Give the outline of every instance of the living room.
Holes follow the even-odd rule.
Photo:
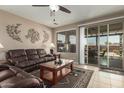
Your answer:
[[[123,77],[124,66],[123,51],[124,39],[123,35],[124,7],[123,5],[58,5],[43,5],[34,4],[30,5],[0,5],[0,87],[3,88],[114,88],[124,88],[124,75]]]

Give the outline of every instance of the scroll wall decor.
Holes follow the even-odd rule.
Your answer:
[[[46,33],[46,31],[43,31],[44,35],[43,36],[44,38],[42,42],[43,43],[47,42],[49,39],[49,35],[50,34]]]
[[[31,43],[34,43],[40,40],[40,34],[36,31],[33,29],[29,29],[28,32],[28,34],[24,36],[28,39],[30,39]]]
[[[20,42],[22,42],[22,41],[19,35],[21,31],[22,30],[18,30],[18,29],[21,24],[17,24],[15,25],[8,25],[6,26],[6,30],[8,34],[11,38]]]

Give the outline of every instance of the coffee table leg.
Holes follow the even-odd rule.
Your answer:
[[[57,71],[53,71],[53,84],[56,84],[57,82]]]
[[[40,68],[40,75],[41,79],[43,79],[44,71],[44,69],[42,68]]]
[[[73,62],[71,65],[71,71],[73,71]]]

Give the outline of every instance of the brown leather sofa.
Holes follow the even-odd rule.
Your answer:
[[[37,77],[34,76],[18,68],[14,66],[6,65],[0,65],[0,87],[3,88],[34,88],[43,87],[43,81]]]
[[[9,64],[20,68],[28,72],[30,72],[39,68],[39,64],[46,62],[48,62],[56,59],[55,58],[53,55],[47,54],[46,55],[46,51],[43,49],[17,49],[15,50],[10,50],[7,52],[6,59],[8,60]]]

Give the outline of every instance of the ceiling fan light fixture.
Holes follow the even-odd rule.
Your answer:
[[[57,5],[50,5],[49,7],[51,11],[55,11],[55,12],[59,10],[59,6]]]

